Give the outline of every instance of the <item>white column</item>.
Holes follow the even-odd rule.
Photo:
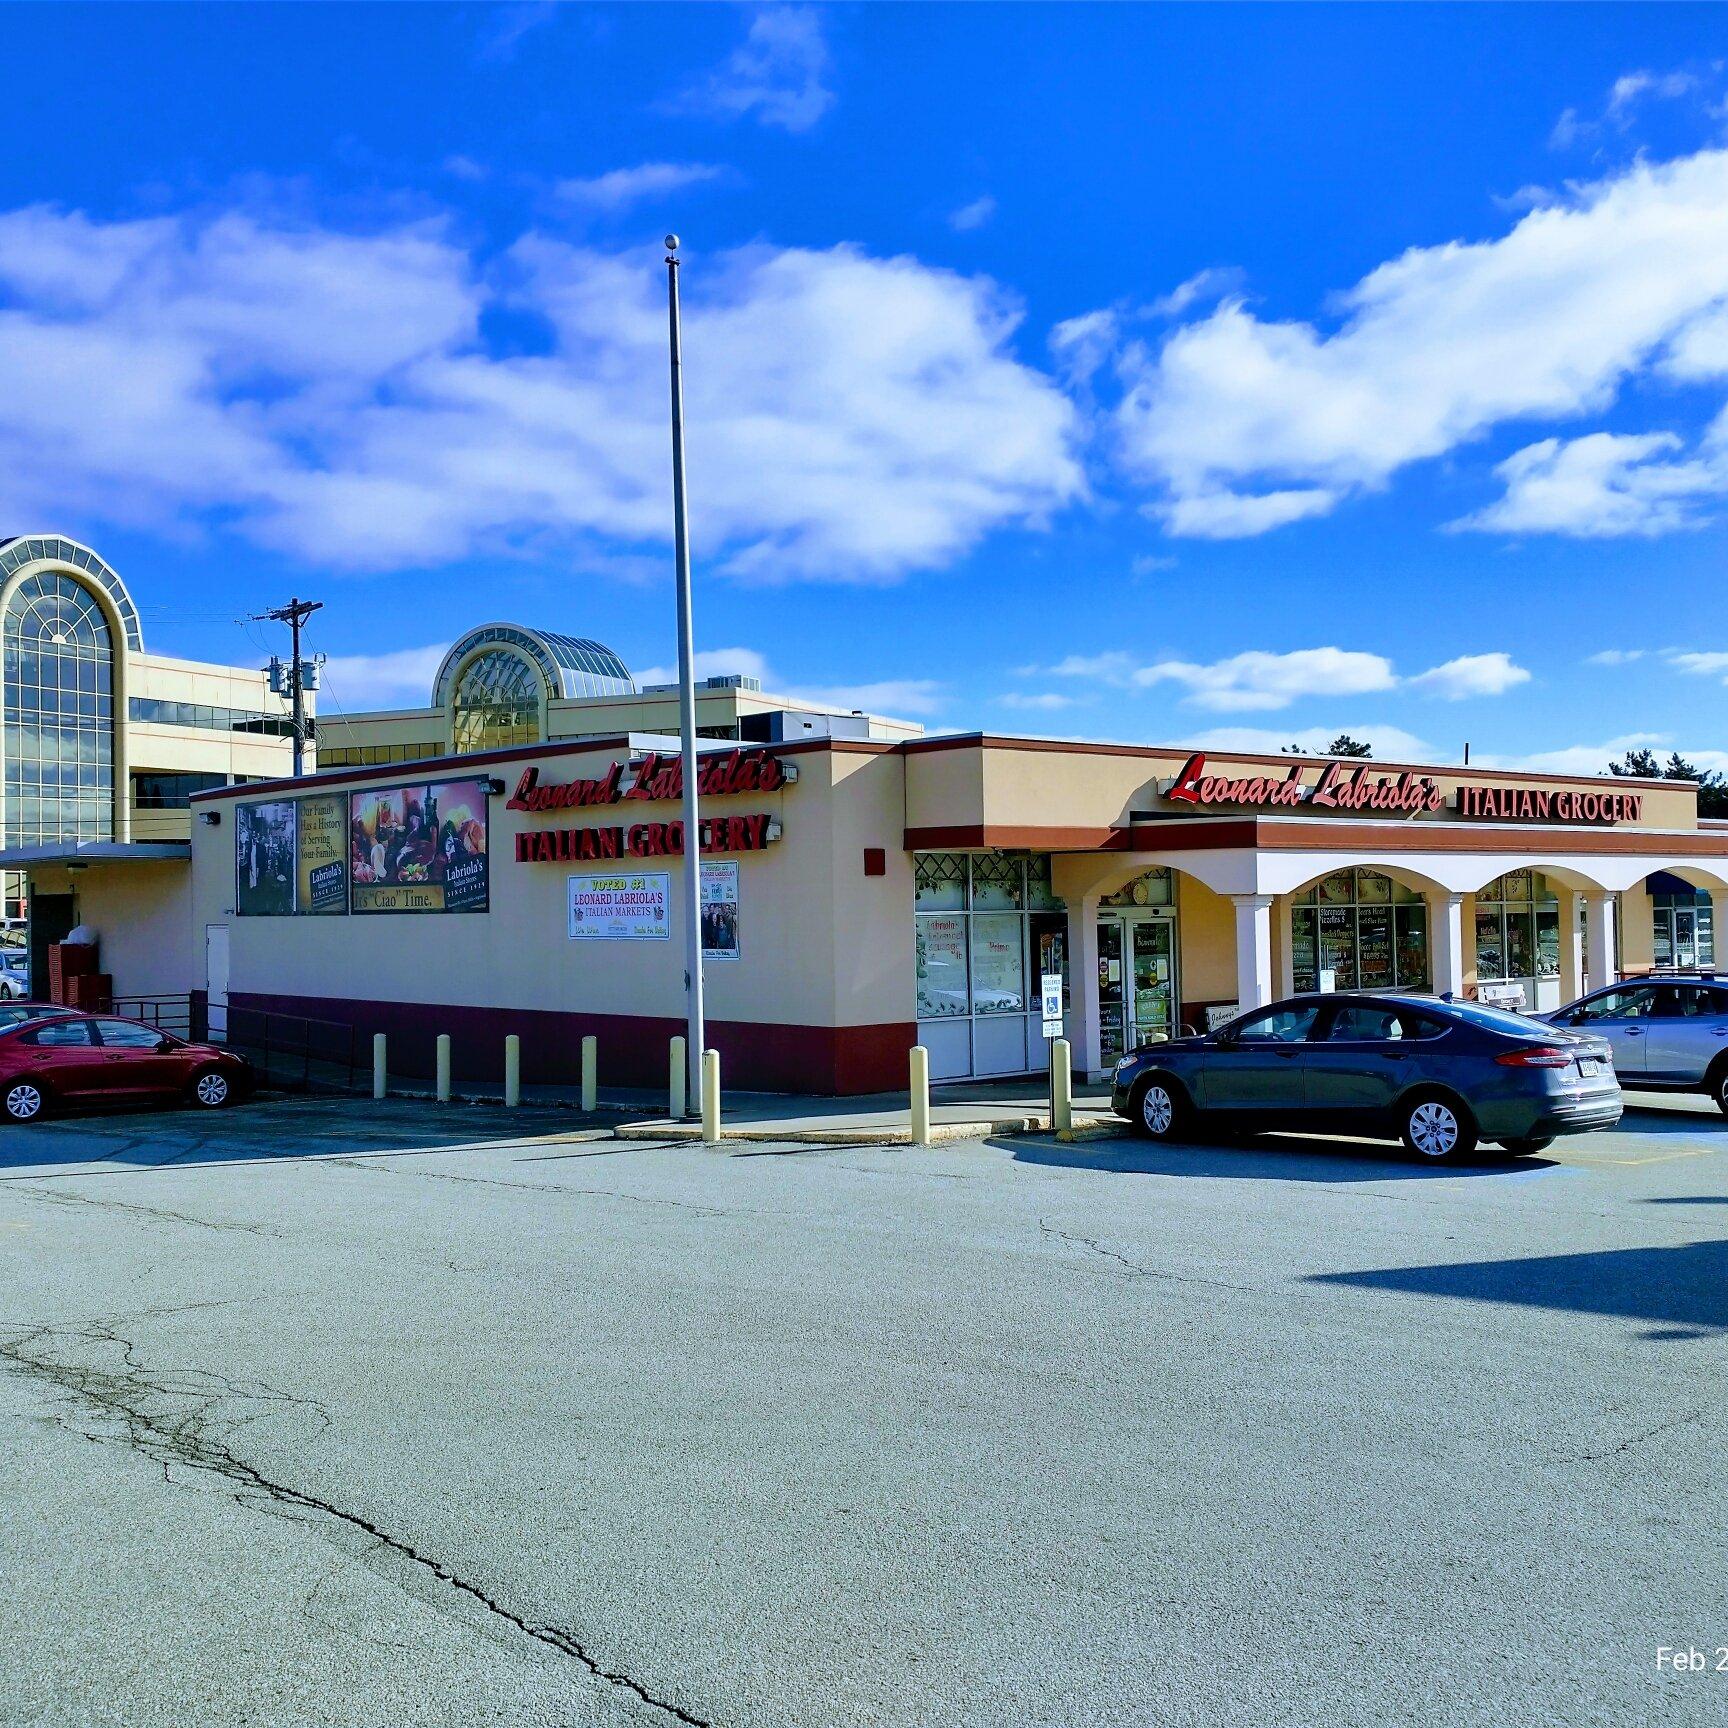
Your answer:
[[[1236,912],[1237,995],[1240,1007],[1244,1010],[1262,1006],[1273,1000],[1273,975],[1271,945],[1271,910],[1274,900],[1273,895],[1231,895]]]
[[[1583,994],[1585,987],[1583,963],[1583,947],[1579,925],[1579,891],[1559,887],[1557,892],[1560,927],[1560,972],[1559,985],[1562,1005],[1570,1003]]]
[[[1614,921],[1615,895],[1609,892],[1586,891],[1584,895],[1586,935],[1590,966],[1587,988],[1600,988],[1617,981],[1617,958]]]
[[[1078,1055],[1082,1074],[1095,1078],[1102,1070],[1099,1003],[1099,971],[1097,928],[1098,896],[1083,897],[1076,908],[1071,902],[1068,918],[1068,950],[1070,970],[1070,1043]]]
[[[1463,967],[1463,915],[1464,895],[1437,893],[1426,896],[1429,916],[1432,986],[1437,994],[1460,1000],[1464,994]]]
[[[1275,907],[1279,939],[1278,968],[1278,990],[1280,998],[1295,995],[1293,940],[1293,898],[1287,895],[1278,897]]]

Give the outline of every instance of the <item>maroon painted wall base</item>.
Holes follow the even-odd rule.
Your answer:
[[[459,1080],[498,1080],[502,1078],[504,1038],[513,1032],[521,1039],[523,1083],[579,1084],[581,1038],[598,1037],[601,1084],[662,1089],[668,1081],[668,1040],[686,1029],[679,1019],[296,996],[232,991],[229,1007],[352,1026],[366,1038],[382,1030],[389,1038],[389,1071],[413,1078],[430,1078],[435,1070],[435,1040],[441,1032],[452,1036],[452,1075]],[[709,1020],[708,1043],[721,1053],[723,1083],[728,1089],[836,1095],[904,1090],[908,1083],[908,1052],[917,1039],[913,1022],[838,1028]]]

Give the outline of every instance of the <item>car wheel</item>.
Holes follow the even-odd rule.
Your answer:
[[[1406,1106],[1401,1136],[1406,1149],[1422,1162],[1437,1163],[1457,1160],[1470,1155],[1477,1143],[1477,1131],[1461,1105],[1448,1098],[1431,1095],[1416,1100]]]
[[[46,1095],[36,1083],[21,1079],[11,1084],[4,1093],[3,1102],[6,1117],[13,1122],[26,1123],[36,1120],[43,1114],[47,1102]]]
[[[227,1106],[233,1099],[233,1088],[227,1076],[218,1070],[210,1069],[198,1075],[191,1087],[191,1098],[200,1108],[217,1109]]]
[[[1728,1114],[1728,1061],[1721,1061],[1712,1071],[1707,1080],[1707,1089],[1724,1114]]]
[[[1531,1156],[1543,1151],[1553,1143],[1553,1136],[1534,1136],[1525,1138],[1503,1140],[1499,1143],[1502,1149],[1510,1155],[1516,1157]]]
[[[1155,1140],[1172,1139],[1182,1123],[1185,1112],[1185,1103],[1174,1086],[1160,1076],[1155,1076],[1142,1085],[1135,1096],[1132,1121],[1136,1131],[1143,1136]]]

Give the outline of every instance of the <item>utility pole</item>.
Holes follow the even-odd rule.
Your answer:
[[[286,607],[278,608],[261,615],[254,615],[257,619],[288,623],[291,631],[291,659],[286,672],[286,687],[292,703],[292,771],[295,778],[302,776],[306,735],[304,694],[307,684],[307,664],[301,655],[301,631],[307,619],[323,606],[321,602],[303,601],[294,597]],[[273,692],[282,693],[283,671],[278,661],[273,660],[271,668]]]
[[[701,858],[693,664],[693,627],[685,475],[679,286],[678,235],[670,234],[666,236],[668,285],[672,445],[684,851],[684,918],[686,930],[687,1110],[702,1098],[702,1055],[706,1046],[701,941]]]

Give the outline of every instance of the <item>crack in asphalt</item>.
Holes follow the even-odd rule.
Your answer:
[[[235,1232],[261,1236],[275,1236],[277,1232],[264,1225],[211,1220],[172,1210],[85,1195],[69,1189],[51,1189],[15,1182],[8,1189],[9,1193],[21,1194],[51,1205],[81,1206],[128,1215],[156,1223],[177,1223],[220,1232]]]
[[[1044,1220],[1040,1220],[1041,1234],[1073,1247],[1083,1247],[1099,1257],[1115,1262],[1132,1277],[1227,1289],[1256,1294],[1267,1294],[1265,1287],[1193,1275],[1147,1266],[1132,1260],[1092,1238],[1060,1230]]]
[[[357,1169],[418,1179],[509,1189],[543,1195],[560,1193],[610,1198],[642,1205],[677,1209],[714,1217],[739,1215],[731,1210],[687,1202],[611,1190],[558,1183],[533,1183],[481,1177],[436,1170],[403,1168],[380,1163],[338,1158],[319,1160],[326,1167]]]
[[[1628,1436],[1615,1445],[1604,1450],[1560,1456],[1549,1459],[1550,1463],[1567,1465],[1585,1462],[1597,1462],[1621,1455],[1669,1431],[1703,1421],[1705,1413],[1701,1407],[1663,1421],[1648,1429]]]
[[[310,1408],[329,1426],[330,1416],[321,1403],[257,1383],[252,1388],[204,1370],[182,1369],[150,1373],[136,1356],[134,1345],[110,1322],[97,1319],[75,1327],[36,1326],[0,1337],[0,1364],[23,1377],[51,1385],[110,1424],[109,1432],[76,1425],[61,1414],[53,1419],[67,1432],[91,1442],[120,1444],[158,1463],[170,1484],[175,1465],[223,1480],[237,1505],[257,1505],[259,1496],[270,1506],[320,1516],[359,1533],[536,1642],[572,1659],[590,1674],[690,1728],[713,1728],[711,1723],[652,1691],[626,1672],[608,1667],[578,1640],[561,1629],[529,1621],[436,1558],[360,1514],[269,1476],[234,1452],[226,1442],[245,1425],[292,1405]],[[107,1369],[65,1359],[66,1340],[119,1350],[124,1369]],[[215,1408],[229,1397],[266,1406],[212,1430]],[[181,1310],[149,1310],[154,1316]]]

